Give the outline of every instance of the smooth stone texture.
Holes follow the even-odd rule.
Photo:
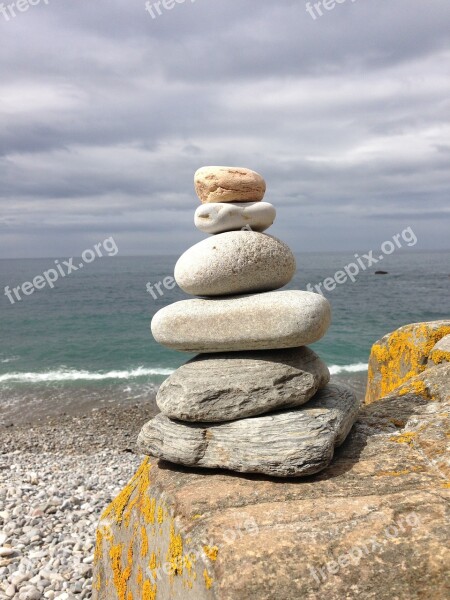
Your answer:
[[[254,231],[261,232],[265,231],[274,223],[276,216],[276,210],[272,204],[265,202],[252,202],[248,203],[210,203],[199,206],[195,213],[194,223],[197,228],[204,233],[215,234],[240,230],[246,227]]]
[[[199,169],[195,174],[194,179],[196,192],[202,203],[233,202],[250,202],[261,201],[264,197],[266,189],[266,184],[262,176],[250,169],[237,167],[208,166]]]
[[[296,260],[288,246],[279,240],[266,234],[250,231],[236,231],[224,233],[203,240],[186,251],[177,262],[174,275],[177,283],[186,293],[199,296],[221,296],[270,291],[278,289],[289,283],[296,272]]]
[[[131,484],[124,488],[102,518],[98,532],[99,543],[94,578],[101,583],[99,592],[94,591],[94,600],[109,600],[116,597],[111,549],[120,546],[125,568],[130,547],[134,557],[125,590],[135,598],[142,597],[142,573],[149,578],[147,568],[152,555],[158,556],[157,597],[181,600],[426,600],[447,600],[450,583],[449,559],[450,553],[448,439],[444,432],[450,430],[450,364],[425,370],[429,384],[432,379],[446,385],[447,399],[431,402],[415,395],[390,397],[363,408],[349,436],[325,472],[300,480],[276,480],[256,475],[236,476],[228,472],[186,468],[152,459],[144,465]],[[174,539],[178,541],[178,561],[181,565],[186,557],[199,556],[192,569],[174,570],[174,577],[165,577],[162,568]],[[155,515],[168,513],[160,527],[147,518],[149,505]],[[142,552],[142,525],[148,541],[148,553]]]
[[[324,336],[331,323],[331,306],[323,296],[309,292],[292,290],[274,292],[221,299],[193,299],[177,302],[160,310],[154,317],[151,324],[153,336],[157,342],[167,347],[181,351],[206,353],[217,352],[282,349],[308,345],[317,341]]]
[[[333,457],[335,447],[341,445],[347,436],[359,412],[360,402],[351,390],[343,386],[329,385],[321,390],[308,404],[300,408],[216,425],[180,423],[169,419],[163,415],[158,415],[143,427],[138,439],[138,448],[144,454],[160,458],[170,462],[192,467],[219,468],[245,473],[257,473],[277,477],[299,477],[317,473],[329,465]]]
[[[162,413],[172,419],[195,422],[224,422],[259,415],[276,410],[297,407],[309,401],[318,390],[329,382],[330,376],[327,366],[313,351],[305,347],[294,349],[206,355],[201,354],[181,367],[163,383],[159,390],[156,401]]]

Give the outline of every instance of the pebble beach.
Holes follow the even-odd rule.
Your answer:
[[[102,511],[132,476],[141,461],[141,457],[135,454],[135,442],[140,428],[158,409],[151,398],[147,403],[96,409],[89,413],[54,416],[34,422],[24,422],[0,429],[0,600],[11,599],[23,600],[58,599],[63,600],[91,598],[92,580],[92,568],[96,526]]]

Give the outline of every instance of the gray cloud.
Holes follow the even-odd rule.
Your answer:
[[[450,4],[445,0],[358,0],[341,4],[314,21],[306,12],[304,0],[245,0],[239,3],[226,0],[186,2],[152,20],[141,0],[59,2],[49,0],[7,22],[0,14],[0,32],[3,50],[0,59],[0,257],[74,255],[104,236],[115,235],[123,254],[177,253],[202,237],[193,226],[193,212],[198,204],[192,185],[193,171],[205,164],[249,165],[267,177],[268,197],[280,210],[273,234],[285,239],[297,250],[360,249],[380,244],[404,227],[414,226],[421,248],[448,248],[450,68]]]

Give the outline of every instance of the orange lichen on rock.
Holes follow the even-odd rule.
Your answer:
[[[428,388],[426,384],[423,380],[419,379],[412,379],[398,389],[398,396],[403,396],[409,394],[414,394],[423,397],[428,400],[433,400],[432,396],[429,392]]]
[[[142,558],[144,558],[148,555],[149,547],[148,537],[147,532],[145,526],[141,526],[141,551],[140,553]]]
[[[205,584],[207,590],[211,589],[211,588],[213,584],[213,580],[208,574],[207,570],[205,569],[203,573]]]
[[[435,350],[431,353],[430,357],[433,363],[436,365],[442,364],[446,362],[450,362],[450,352],[448,352],[440,350]]]
[[[170,532],[169,546],[167,556],[167,560],[171,567],[171,575],[182,575],[183,571],[183,543],[181,534],[176,534],[175,527],[172,522]]]
[[[203,549],[206,556],[212,561],[216,561],[218,556],[218,552],[219,550],[217,546],[212,546],[214,547],[208,546],[204,546]]]
[[[112,547],[110,551],[111,567],[113,574],[113,580],[117,595],[118,600],[127,600],[126,593],[127,595],[127,589],[128,581],[131,575],[132,563],[132,555],[131,557],[131,561],[124,569],[122,564],[123,544],[119,544]]]
[[[398,477],[408,475],[414,473],[423,471],[424,470],[420,467],[412,467],[412,468],[399,471],[382,471],[378,472],[375,476],[380,477]]]
[[[140,505],[140,511],[143,517],[146,525],[155,524],[156,503],[156,499],[148,497],[148,494],[142,497]]]
[[[146,580],[143,585],[142,594],[142,600],[156,600],[157,589],[157,585],[155,584],[151,584],[150,580]]]
[[[165,514],[164,509],[162,506],[159,506],[157,512],[157,520],[160,525],[164,523]]]
[[[398,436],[390,437],[390,441],[401,444],[406,444],[410,446],[413,446],[414,440],[417,436],[417,432],[406,432]]]
[[[124,513],[128,506],[133,495],[139,487],[139,490],[143,481],[145,485],[150,483],[149,477],[150,467],[148,458],[146,458],[141,465],[131,480],[105,510],[101,518],[106,519],[113,517],[118,525],[121,523],[124,517]],[[128,514],[130,514],[133,507],[127,511],[127,520],[129,519]],[[133,505],[134,507],[135,501],[134,500]]]
[[[411,324],[403,327],[385,337],[373,346],[369,363],[369,376],[366,403],[370,403],[386,396],[409,381],[413,377],[423,372],[427,367],[427,361],[430,354],[437,342],[450,333],[450,324],[445,322]]]

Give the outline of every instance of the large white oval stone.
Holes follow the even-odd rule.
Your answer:
[[[296,271],[296,259],[287,245],[272,236],[252,231],[236,231],[221,234],[204,240],[187,250],[180,258],[175,267],[175,278],[178,284],[186,293],[199,296],[222,296],[276,290],[290,282]]]
[[[308,345],[317,341],[324,336],[331,323],[331,307],[327,300],[319,294],[296,290],[272,292],[221,299],[193,299],[180,301],[162,309],[154,316],[151,326],[153,335],[157,342],[169,348],[187,352],[221,352],[247,350],[265,350],[287,348]]]

